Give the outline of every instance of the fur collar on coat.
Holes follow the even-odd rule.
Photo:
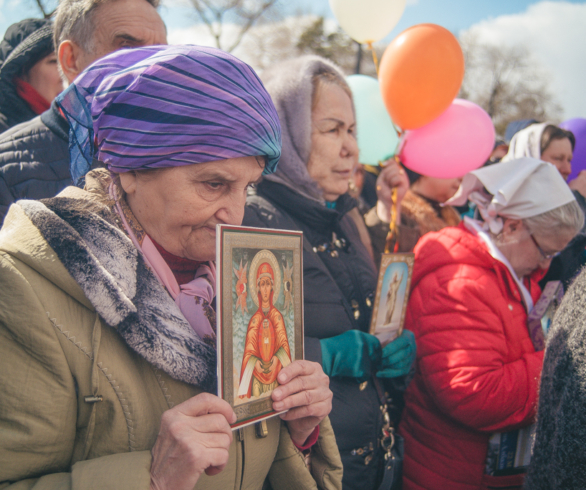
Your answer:
[[[209,392],[216,393],[216,350],[204,343],[195,333],[172,298],[157,279],[131,241],[117,225],[110,208],[92,197],[92,193],[75,189],[68,193],[69,188],[60,196],[42,201],[21,200],[18,204],[51,247],[102,319],[110,326],[116,329],[128,346],[149,362],[175,379],[197,386]]]
[[[449,226],[457,226],[461,220],[459,215],[453,207],[449,206],[438,207],[437,210],[431,202],[410,190],[408,190],[401,204],[401,214],[407,218],[416,222],[419,227],[421,235],[434,231],[438,231]]]

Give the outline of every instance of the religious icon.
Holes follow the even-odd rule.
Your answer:
[[[273,297],[279,293],[279,282],[275,283],[275,271],[279,271],[278,265],[273,253],[267,250],[262,250],[255,255],[251,269],[251,276],[256,278],[256,286],[257,296],[252,299],[258,308],[248,323],[238,394],[242,398],[257,397],[264,393],[272,391],[278,385],[276,378],[281,368],[291,364],[291,355],[283,315],[273,304]]]
[[[402,332],[409,295],[411,278],[415,254],[409,253],[404,254],[384,254],[382,257],[370,329],[370,333],[378,337],[383,346],[387,344],[399,336]]]
[[[218,260],[217,286],[218,334],[218,364],[220,396],[231,404],[238,418],[234,428],[255,422],[276,414],[272,409],[271,393],[278,385],[277,376],[281,370],[295,360],[303,358],[302,244],[302,233],[253,228],[219,225],[217,234]]]

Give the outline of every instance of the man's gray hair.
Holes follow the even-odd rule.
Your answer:
[[[551,235],[568,230],[577,233],[584,227],[584,214],[578,202],[574,200],[566,204],[547,212],[528,218],[523,219],[524,223],[531,232],[537,233],[543,235]]]
[[[55,52],[58,52],[59,45],[66,40],[70,40],[74,42],[87,53],[91,53],[93,49],[93,37],[94,31],[93,18],[97,9],[102,5],[117,1],[115,0],[61,0],[56,10],[54,25],[54,38]],[[144,0],[155,8],[158,8],[160,0]]]

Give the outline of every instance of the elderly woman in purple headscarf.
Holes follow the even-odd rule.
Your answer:
[[[84,188],[69,187],[56,197],[41,202],[22,200],[11,207],[0,233],[0,393],[0,488],[113,489],[341,488],[341,463],[328,417],[332,395],[320,364],[297,360],[279,372],[279,388],[272,393],[275,410],[288,412],[267,421],[263,431],[253,425],[231,432],[235,415],[230,405],[216,396],[215,274],[215,225],[241,223],[248,186],[276,168],[282,147],[278,115],[261,82],[248,65],[216,49],[188,46],[140,48],[116,52],[90,66],[59,98],[58,104],[71,125],[70,141],[72,178]]]

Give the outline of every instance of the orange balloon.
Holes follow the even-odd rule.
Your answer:
[[[403,130],[420,128],[440,116],[450,105],[458,93],[464,77],[464,58],[462,50],[455,36],[445,28],[434,24],[420,24],[407,29],[389,44],[382,57],[379,69],[379,78],[383,99],[392,120]]]

